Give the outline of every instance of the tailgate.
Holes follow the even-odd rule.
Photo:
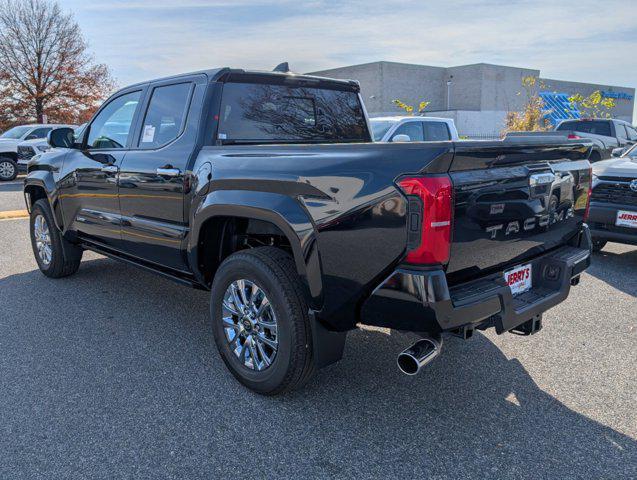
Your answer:
[[[448,282],[452,285],[513,266],[566,243],[580,231],[586,207],[590,180],[590,165],[587,159],[591,144],[581,143],[546,142],[543,146],[536,142],[524,143],[518,140],[514,142],[462,142],[456,144],[456,152],[449,172],[454,188],[454,217],[452,242],[447,273]]]

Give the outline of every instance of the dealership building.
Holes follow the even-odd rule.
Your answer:
[[[416,106],[423,100],[429,102],[425,115],[450,118],[454,120],[461,135],[476,136],[497,136],[503,129],[507,112],[521,110],[527,97],[522,86],[522,79],[529,76],[538,77],[538,92],[548,105],[557,106],[548,112],[557,112],[568,109],[569,113],[564,115],[578,116],[578,112],[571,109],[566,99],[576,93],[586,96],[598,90],[605,96],[615,99],[616,105],[612,112],[613,117],[631,122],[633,118],[635,89],[627,87],[593,84],[543,78],[538,70],[480,63],[446,68],[442,67],[381,61],[370,63],[314,72],[310,74],[334,78],[359,80],[366,107],[370,116],[400,115],[402,111],[391,102],[396,98],[407,104]],[[563,114],[550,113],[550,117]]]

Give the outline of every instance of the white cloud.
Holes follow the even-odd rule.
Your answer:
[[[637,47],[637,9],[631,0],[608,0],[602,4],[591,0],[571,1],[537,0],[533,2],[489,1],[406,2],[393,0],[292,2],[288,0],[225,0],[217,1],[189,0],[179,3],[167,0],[102,2],[85,6],[77,0],[67,0],[75,3],[76,14],[99,59],[110,64],[116,76],[124,83],[177,72],[220,66],[268,69],[287,59],[295,71],[311,71],[357,63],[384,60],[448,66],[482,62],[504,64],[539,69],[544,76],[578,81],[637,86],[637,71],[632,64],[632,55]],[[96,14],[95,8],[103,9],[103,15]]]

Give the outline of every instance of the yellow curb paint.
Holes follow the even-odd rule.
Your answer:
[[[0,211],[0,220],[13,219],[25,218],[29,217],[29,214],[27,210],[14,210],[10,211]]]

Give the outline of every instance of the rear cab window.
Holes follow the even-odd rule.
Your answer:
[[[569,130],[611,137],[612,135],[610,123],[609,121],[599,121],[591,120],[589,121],[584,120],[580,121],[569,121],[561,123],[556,130]]]
[[[264,83],[244,83],[226,82],[223,87],[217,138],[221,144],[311,143],[369,142],[370,138],[365,115],[357,92],[345,89],[316,87],[300,85],[284,85]]]

